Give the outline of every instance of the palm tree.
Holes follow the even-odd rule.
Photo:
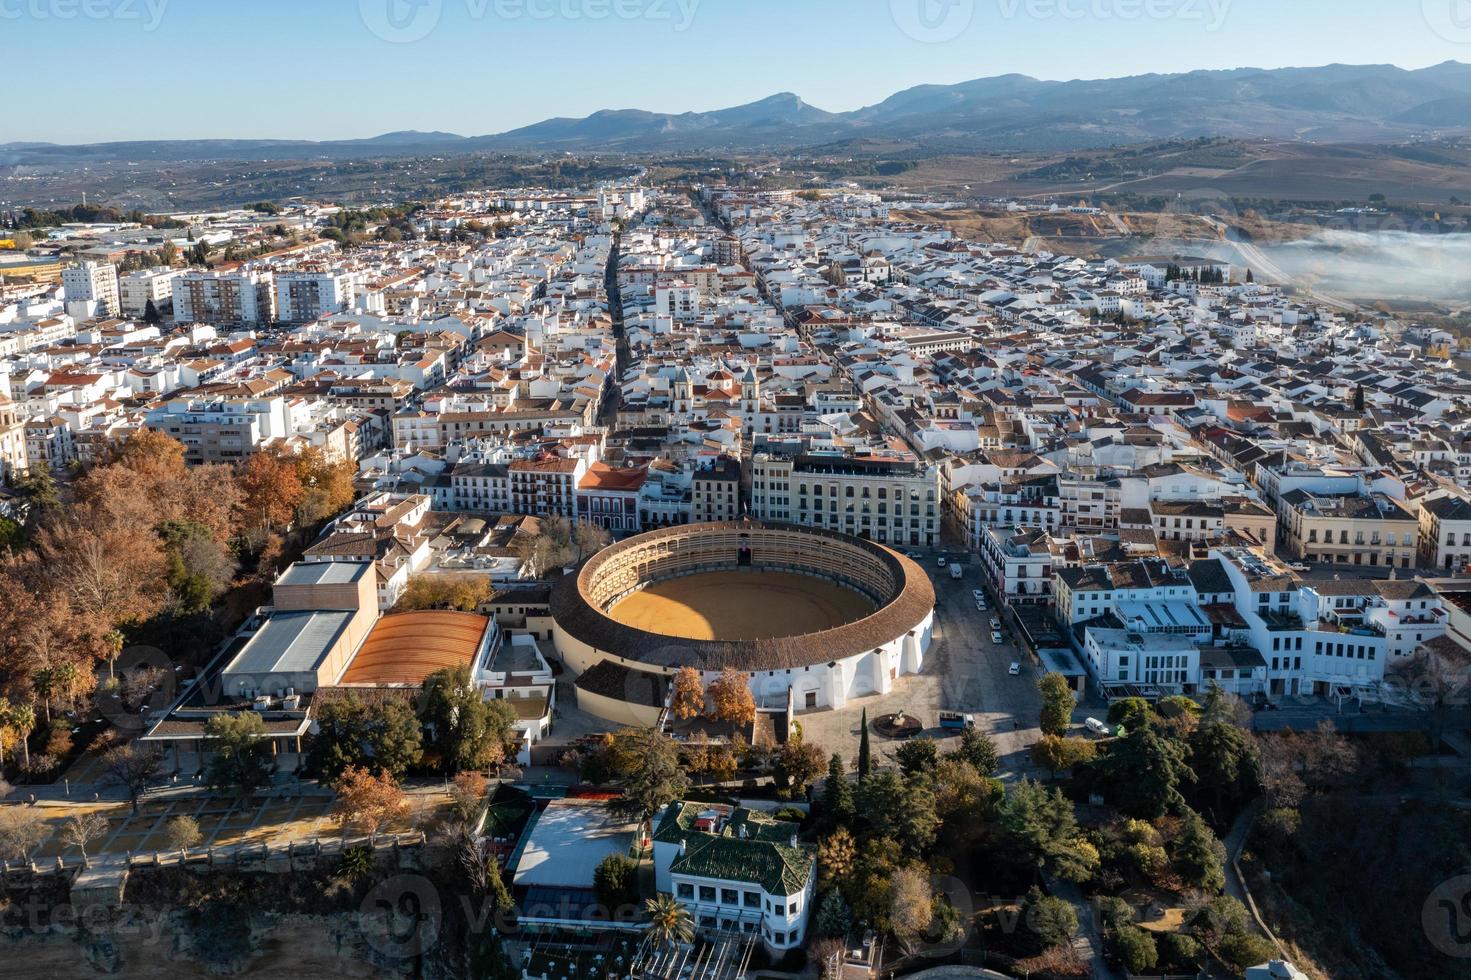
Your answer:
[[[36,713],[32,704],[17,704],[10,707],[8,720],[10,726],[16,733],[22,749],[25,765],[29,764],[28,736],[34,730],[36,723]]]
[[[659,946],[691,942],[694,935],[693,920],[688,910],[671,895],[662,894],[646,901],[645,911],[648,922],[645,934]]]
[[[50,667],[43,667],[35,670],[32,676],[32,688],[41,701],[46,721],[49,726],[51,719],[51,700],[56,688],[56,674]]]

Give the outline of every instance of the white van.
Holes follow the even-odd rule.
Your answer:
[[[1105,723],[1095,718],[1090,717],[1086,719],[1085,724],[1086,728],[1096,734],[1105,737],[1111,735],[1111,730]]]

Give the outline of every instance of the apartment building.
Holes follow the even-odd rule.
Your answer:
[[[191,270],[176,279],[173,285],[174,321],[181,324],[200,322],[224,324],[264,325],[276,321],[273,275],[270,271],[252,272],[244,271],[224,272]]]
[[[1444,496],[1424,501],[1421,505],[1419,516],[1419,553],[1422,566],[1455,575],[1464,574],[1471,565],[1471,503],[1459,496]]]
[[[172,313],[174,280],[185,274],[181,271],[168,269],[148,269],[131,273],[119,279],[119,294],[122,316],[140,318],[144,317],[151,302],[158,314],[165,315]]]
[[[921,464],[912,455],[858,455],[833,452],[785,456],[758,452],[752,463],[752,514],[758,519],[821,527],[895,546],[933,547],[939,540],[939,473],[935,467]]]
[[[1294,489],[1282,495],[1281,506],[1285,516],[1281,529],[1286,550],[1293,556],[1309,562],[1409,568],[1413,566],[1418,550],[1419,520],[1403,503],[1382,493],[1319,495],[1306,490]]]
[[[119,284],[116,266],[110,263],[91,261],[85,261],[62,271],[62,282],[67,303],[96,303],[94,316],[117,316],[120,311]]]
[[[261,399],[182,399],[170,401],[151,411],[145,418],[145,424],[150,428],[168,435],[184,444],[186,462],[192,465],[221,462],[237,462],[253,454],[272,440],[286,438],[291,432],[286,401],[281,396]]]
[[[29,469],[29,461],[25,418],[19,407],[7,397],[0,393],[0,482],[9,483]]]
[[[578,481],[576,492],[578,520],[598,525],[615,534],[629,534],[639,530],[639,502],[642,487],[649,473],[644,467],[626,468],[593,463]]]
[[[988,527],[983,533],[979,551],[988,579],[1000,601],[1009,607],[1017,605],[1047,605],[1053,598],[1053,567],[1061,562],[1059,551],[1048,532],[1042,528]]]
[[[582,458],[547,457],[533,460],[516,460],[509,465],[511,508],[514,513],[541,516],[562,516],[571,519],[577,516],[577,486],[588,470],[588,462]]]
[[[351,308],[355,300],[355,280],[349,272],[334,272],[294,271],[278,273],[275,277],[275,303],[277,320],[288,323],[306,323],[330,314],[342,312]]]
[[[721,456],[694,470],[692,478],[692,520],[696,523],[725,522],[737,520],[741,513],[741,469],[739,461],[726,456]]]

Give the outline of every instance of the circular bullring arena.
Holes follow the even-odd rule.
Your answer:
[[[839,707],[856,697],[887,692],[900,675],[920,672],[933,624],[934,591],[926,574],[913,561],[881,545],[820,529],[750,522],[682,526],[648,533],[607,548],[559,583],[552,595],[553,638],[559,654],[577,683],[579,705],[594,714],[619,723],[652,724],[663,708],[671,675],[685,665],[700,669],[708,683],[728,667],[746,672],[760,707],[798,711]]]

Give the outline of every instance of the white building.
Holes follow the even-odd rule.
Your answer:
[[[176,279],[184,274],[181,270],[151,269],[134,272],[119,279],[119,294],[122,316],[143,318],[150,302],[161,315],[172,311],[173,284]]]
[[[191,270],[178,278],[173,285],[174,321],[181,324],[198,322],[245,324],[267,324],[276,320],[272,272],[239,271],[226,273],[209,271]]]
[[[798,826],[746,808],[690,802],[669,803],[658,819],[654,837],[655,882],[657,891],[672,895],[690,911],[697,929],[706,932],[735,932],[760,935],[768,951],[779,954],[804,943],[816,890],[816,848],[798,841]]]
[[[278,320],[289,323],[307,323],[329,314],[342,312],[351,308],[355,302],[356,290],[353,276],[345,272],[322,272],[299,271],[278,273],[275,279],[275,300]]]
[[[79,317],[84,319],[94,316],[117,316],[120,310],[118,277],[116,266],[110,263],[85,261],[63,271],[63,283],[67,303],[95,304],[91,311]]]

